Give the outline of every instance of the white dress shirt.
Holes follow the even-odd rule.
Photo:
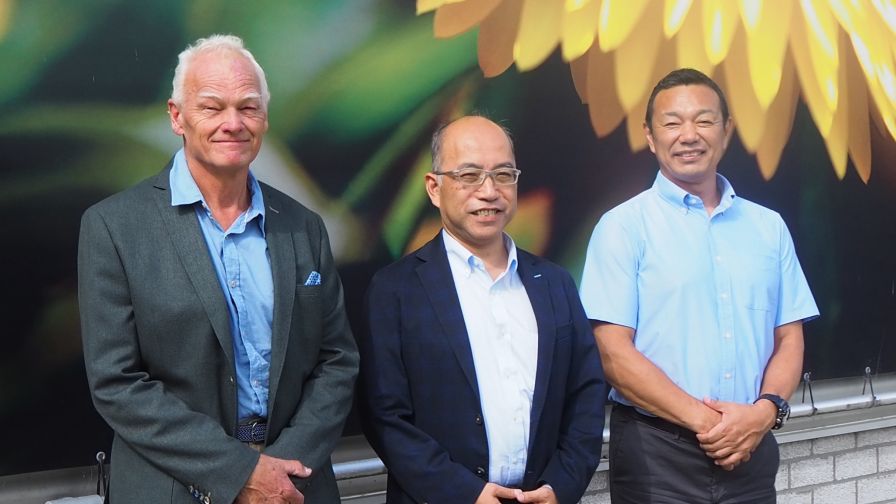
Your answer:
[[[537,325],[530,300],[517,272],[517,254],[515,244],[509,236],[503,235],[508,254],[508,264],[504,272],[493,280],[487,271],[482,260],[475,256],[443,229],[442,233],[450,266],[465,322],[475,367],[489,450],[488,481],[505,486],[516,486],[522,482],[527,459],[531,408],[536,375],[538,334]]]

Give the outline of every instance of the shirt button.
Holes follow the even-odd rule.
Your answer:
[[[722,299],[726,299],[728,298],[728,294],[723,292],[723,294],[722,292],[720,296],[721,298]]]
[[[732,376],[731,373],[725,373],[724,376],[725,379],[731,379]]]
[[[730,331],[726,331],[724,334],[724,338],[727,339],[731,339],[732,336]]]
[[[231,280],[229,284],[231,288],[235,288],[237,285],[237,281],[235,280]]]
[[[720,256],[716,256],[715,258],[718,263],[722,262],[722,257]]]

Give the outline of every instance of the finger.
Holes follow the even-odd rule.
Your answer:
[[[296,460],[286,460],[285,463],[285,469],[288,474],[294,476],[302,478],[306,478],[310,476],[312,472],[312,470],[304,465],[300,462]]]
[[[522,503],[537,503],[548,502],[550,501],[551,491],[548,487],[543,486],[538,489],[526,492],[519,490],[516,491],[516,500]]]
[[[516,489],[509,488],[499,485],[495,485],[494,495],[499,498],[512,499],[516,498]]]

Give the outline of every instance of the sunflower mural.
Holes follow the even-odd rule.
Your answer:
[[[791,227],[813,288],[825,305],[823,318],[813,324],[807,365],[820,377],[859,375],[865,366],[896,372],[896,297],[892,296],[896,267],[896,171],[887,168],[896,153],[889,127],[893,117],[886,62],[868,78],[858,46],[864,42],[871,65],[876,65],[885,40],[892,60],[891,2],[775,2],[715,2],[507,0],[420,1],[402,0],[158,0],[150,3],[127,0],[0,0],[0,204],[5,238],[0,253],[6,289],[0,311],[4,325],[0,335],[0,425],[19,433],[0,455],[0,475],[86,465],[110,437],[89,402],[80,347],[75,263],[80,215],[89,205],[158,172],[179,146],[165,114],[176,54],[189,42],[215,32],[239,34],[264,67],[272,95],[269,130],[254,168],[257,175],[323,215],[343,281],[350,318],[359,313],[371,273],[435,235],[440,223],[421,182],[430,165],[430,134],[440,122],[477,110],[502,121],[513,133],[521,175],[518,212],[509,230],[519,246],[558,262],[578,278],[589,234],[601,213],[648,186],[657,172],[655,159],[640,147],[644,97],[661,72],[684,63],[713,73],[727,89],[742,138],[728,149],[725,172],[738,189],[783,213]],[[818,89],[837,92],[808,100],[806,78]],[[757,78],[749,72],[752,51],[760,51]],[[801,61],[794,37],[801,33],[808,58]],[[834,57],[815,41],[823,36],[834,42]],[[778,83],[759,77],[781,69]]]
[[[478,59],[485,76],[499,75],[514,63],[521,72],[538,67],[559,45],[564,60],[568,62],[579,97],[588,105],[593,129],[602,138],[624,123],[633,152],[647,147],[641,127],[651,86],[668,72],[676,67],[693,67],[717,78],[728,96],[740,139],[747,150],[755,156],[764,179],[773,177],[791,130],[798,98],[804,99],[840,180],[846,175],[848,157],[863,181],[868,182],[871,169],[871,122],[892,142],[896,137],[896,74],[893,55],[896,50],[896,4],[889,0],[417,0],[417,14],[433,12],[435,37],[452,37],[478,26]]]

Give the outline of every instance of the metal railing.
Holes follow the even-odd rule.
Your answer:
[[[791,399],[791,420],[778,435],[779,443],[846,432],[853,432],[896,425],[896,373],[875,376],[867,369],[863,376],[813,382],[810,375],[805,375],[803,383]],[[34,504],[67,495],[87,495],[94,492],[98,474],[96,466],[80,467],[14,475],[0,477],[0,502],[7,504]],[[343,438],[334,455],[334,469],[344,500],[358,503],[381,502],[385,486],[385,467],[361,435]],[[609,439],[609,430],[604,429],[605,444]]]

